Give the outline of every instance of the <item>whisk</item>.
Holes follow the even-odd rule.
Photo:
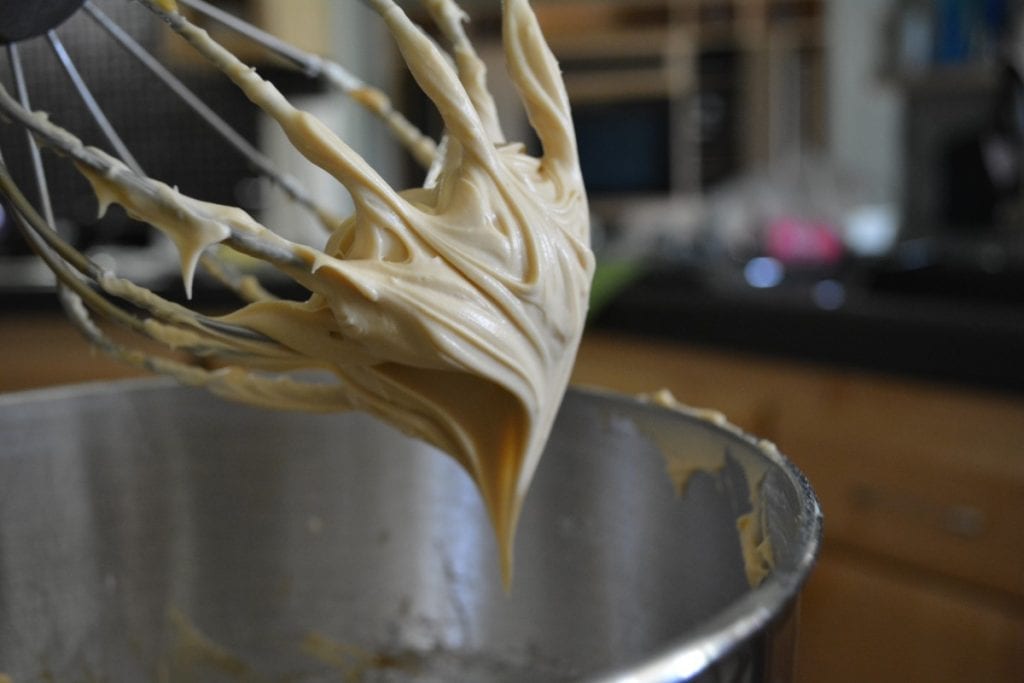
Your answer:
[[[261,174],[284,191],[289,198],[314,213],[328,231],[336,229],[342,221],[318,205],[295,179],[275,170],[274,163],[239,134],[91,0],[57,0],[33,4],[12,2],[0,3],[0,40],[5,41],[17,97],[0,87],[0,108],[5,118],[27,129],[39,199],[38,208],[30,204],[4,165],[0,165],[0,186],[28,243],[57,276],[61,301],[74,323],[96,344],[126,361],[195,380],[195,374],[172,361],[131,351],[108,338],[90,321],[90,313],[151,337],[155,322],[186,328],[193,333],[185,349],[200,357],[228,351],[272,358],[288,353],[280,344],[246,327],[207,317],[165,300],[117,278],[71,246],[56,231],[39,149],[40,144],[68,158],[83,170],[108,177],[155,202],[161,202],[160,191],[146,175],[97,102],[53,28],[76,11],[82,11],[187,104]],[[435,183],[442,156],[436,144],[393,108],[388,97],[335,62],[304,51],[202,0],[182,0],[178,3],[226,27],[284,59],[305,74],[339,89],[380,119],[420,164],[429,169],[426,186]],[[32,110],[17,43],[44,35],[116,157],[84,145],[72,135]],[[492,102],[481,85],[485,72],[462,27],[464,16],[453,0],[430,0],[425,5],[454,50],[458,74],[422,74],[426,79],[462,79],[474,97],[473,105],[488,136],[496,140],[497,116]],[[223,231],[223,241],[228,247],[285,270],[310,270],[310,257],[266,230],[214,221]],[[206,270],[249,302],[269,297],[250,274],[245,276],[210,250],[203,251],[201,261]],[[193,43],[197,28],[167,0],[134,0]],[[392,21],[398,31],[412,32],[412,24],[393,1],[366,0],[367,4]],[[209,60],[221,59],[209,45],[198,49]],[[184,263],[186,284],[192,280],[192,264]]]
[[[56,275],[60,299],[72,321],[98,346],[126,362],[209,388],[226,397],[279,408],[325,411],[364,409],[454,455],[477,479],[499,535],[507,541],[566,384],[583,327],[592,270],[587,206],[564,83],[528,0],[505,0],[502,6],[502,38],[508,71],[544,152],[538,158],[505,139],[483,65],[464,28],[465,14],[454,0],[422,0],[440,36],[435,41],[393,0],[363,0],[384,21],[415,81],[440,114],[445,134],[435,143],[393,108],[389,97],[333,61],[302,51],[200,0],[130,0],[165,23],[275,121],[302,155],[335,177],[350,194],[356,211],[346,220],[333,215],[228,124],[91,0],[35,3],[51,11],[24,14],[20,1],[0,2],[0,38],[6,42],[16,95],[0,87],[0,115],[27,130],[40,201],[34,206],[0,161],[0,187],[26,240]],[[256,169],[320,222],[328,236],[322,249],[286,240],[243,211],[194,199],[146,174],[100,108],[53,27],[76,10],[85,14],[177,95]],[[187,289],[198,263],[238,294],[247,305],[228,315],[213,317],[168,300],[104,268],[73,247],[56,231],[38,146],[64,156],[90,181],[102,205],[118,202],[132,216],[165,231],[177,245]],[[426,172],[423,186],[397,192],[359,155],[191,21],[178,4],[262,46],[309,77],[334,86],[379,118]],[[17,47],[27,39],[47,40],[114,154],[90,146],[31,107]],[[311,292],[308,301],[276,301],[251,273],[240,272],[217,252],[223,247],[259,260]],[[196,359],[192,362],[113,341],[96,322],[111,321]],[[296,375],[309,370],[333,372],[334,383]]]
[[[6,47],[17,99],[0,85],[0,107],[6,118],[25,127],[38,198],[38,209],[30,204],[0,159],[0,190],[7,199],[25,239],[57,277],[60,299],[71,319],[88,338],[124,361],[179,375],[184,370],[175,363],[146,354],[133,353],[109,339],[90,321],[89,312],[145,335],[142,311],[165,321],[248,342],[259,341],[272,347],[270,340],[248,329],[212,320],[129,287],[113,298],[104,283],[115,277],[64,241],[54,229],[55,220],[39,148],[40,143],[97,172],[116,175],[121,181],[143,193],[153,193],[143,170],[103,111],[64,46],[55,28],[80,9],[183,101],[258,172],[284,191],[288,198],[314,212],[328,229],[341,222],[319,207],[295,179],[276,170],[273,162],[242,136],[116,22],[89,0],[51,0],[42,3],[0,2],[0,39]],[[382,92],[366,84],[337,63],[299,49],[202,0],[183,0],[181,4],[218,22],[285,59],[312,79],[319,79],[346,94],[383,121],[419,163],[429,166],[436,158],[436,145],[396,110]],[[109,158],[81,145],[75,138],[32,111],[18,43],[44,35],[53,52],[107,142],[130,173],[118,167]],[[249,274],[244,276],[214,254],[206,251],[201,259],[208,272],[249,301],[268,296]],[[225,242],[240,251],[275,264],[302,266],[295,256],[279,245],[233,230]],[[173,5],[166,2],[139,2],[180,31],[189,22],[172,11]],[[202,355],[205,348],[190,349]]]

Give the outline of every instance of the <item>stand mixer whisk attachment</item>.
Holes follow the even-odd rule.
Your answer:
[[[155,189],[90,90],[55,29],[80,9],[187,105],[238,152],[254,170],[280,188],[288,198],[312,211],[328,230],[341,221],[317,205],[297,180],[277,170],[273,161],[257,149],[96,4],[88,0],[54,0],[27,4],[19,0],[0,1],[0,40],[5,46],[17,98],[0,85],[0,113],[26,130],[39,207],[32,207],[0,159],[0,191],[8,200],[16,223],[31,247],[57,276],[59,296],[72,321],[95,343],[121,359],[156,370],[180,375],[184,368],[171,361],[132,352],[112,342],[90,321],[89,312],[148,336],[138,311],[231,338],[273,344],[261,334],[198,315],[122,283],[116,295],[102,284],[117,279],[63,240],[54,229],[55,221],[40,153],[40,143],[84,168],[110,177],[144,195],[154,196]],[[419,163],[427,166],[435,160],[436,144],[393,108],[384,93],[364,83],[339,64],[297,48],[201,0],[182,0],[181,4],[241,34],[300,69],[308,78],[319,79],[347,94],[385,123]],[[29,91],[17,43],[37,37],[44,37],[108,145],[117,153],[115,158],[83,145],[73,135],[50,122],[48,116],[31,111]],[[269,297],[252,275],[244,275],[209,251],[199,257],[206,271],[248,301]],[[233,231],[224,241],[240,251],[272,263],[299,266],[303,263],[281,245],[244,232]],[[139,2],[180,29],[189,24],[170,2]],[[186,267],[186,286],[190,288],[191,268]],[[203,356],[208,350],[198,347],[189,349]]]
[[[322,249],[285,239],[240,209],[194,199],[147,175],[104,115],[53,29],[44,24],[4,31],[11,39],[43,33],[115,154],[90,146],[31,107],[15,41],[7,43],[16,95],[0,87],[0,115],[29,132],[40,202],[35,207],[0,163],[0,188],[29,244],[57,276],[61,299],[72,320],[93,342],[119,358],[237,400],[280,408],[326,411],[357,409],[368,411],[452,454],[476,478],[502,544],[506,570],[516,517],[568,380],[585,319],[593,260],[589,245],[589,219],[568,100],[560,72],[527,0],[505,0],[502,6],[502,39],[508,73],[544,152],[535,158],[519,143],[506,141],[481,60],[463,29],[466,16],[453,0],[422,0],[439,33],[435,41],[393,0],[364,0],[386,25],[419,88],[436,107],[445,130],[437,145],[392,108],[389,98],[335,63],[299,50],[199,0],[133,0],[168,25],[277,124],[301,155],[334,177],[351,196],[355,214],[343,220],[322,209],[300,184],[280,171],[90,0],[85,0],[80,10],[183,100],[258,171],[314,216],[327,233]],[[90,183],[103,209],[112,202],[168,235],[178,249],[187,290],[199,263],[248,303],[228,315],[211,317],[167,300],[103,268],[68,243],[55,231],[37,144],[67,158]],[[338,88],[379,118],[426,171],[423,186],[397,192],[364,159],[313,116],[294,107],[281,92],[190,20],[178,4],[258,43],[309,76]],[[219,252],[230,249],[263,262],[310,292],[306,301],[276,300],[251,275],[240,273]],[[93,320],[111,321],[198,360],[192,363],[113,342]],[[296,376],[309,370],[325,372],[333,382]]]

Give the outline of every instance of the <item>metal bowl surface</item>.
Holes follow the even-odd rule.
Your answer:
[[[817,554],[822,522],[816,498],[803,476],[773,449],[721,424],[626,397],[574,389],[568,393],[526,503],[517,538],[513,583],[507,594],[501,583],[496,545],[475,487],[453,460],[367,416],[277,413],[227,403],[198,390],[147,379],[0,396],[0,671],[16,683],[40,680],[63,682],[216,681],[278,682],[357,681],[628,681],[632,683],[785,681],[791,674],[796,598]],[[774,549],[774,571],[753,589],[744,573],[735,520],[750,509],[750,466],[761,467],[762,522]],[[665,449],[673,445],[726,456],[720,472],[696,474],[680,496],[666,473]]]

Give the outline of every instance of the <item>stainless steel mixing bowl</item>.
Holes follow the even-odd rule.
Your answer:
[[[474,487],[453,461],[361,414],[319,416],[269,412],[229,404],[198,391],[154,380],[59,389],[0,397],[0,670],[17,683],[42,680],[64,683],[166,681],[631,681],[785,681],[791,672],[795,600],[817,552],[821,520],[814,493],[792,465],[747,437],[700,419],[619,396],[569,391],[525,507],[517,541],[514,581],[507,595],[500,582],[495,543]],[[774,548],[775,570],[760,586],[750,589],[743,568],[735,521],[750,505],[743,465],[764,463],[764,519]],[[682,497],[670,483],[660,448],[673,441],[729,456],[718,474],[697,474]]]

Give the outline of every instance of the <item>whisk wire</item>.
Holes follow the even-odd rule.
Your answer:
[[[73,323],[95,343],[105,346],[102,333],[93,324],[91,331],[85,328],[90,322],[80,293],[72,290],[71,285],[84,292],[89,289],[85,279],[74,272],[43,240],[40,236],[27,227],[28,218],[22,212],[27,207],[31,213],[32,206],[23,196],[8,174],[5,162],[0,153],[0,186],[4,187],[9,202],[21,197],[21,210],[15,209],[15,223],[33,251],[42,258],[56,278],[59,301]],[[42,214],[33,217],[36,222],[44,223],[41,229],[55,231],[56,225],[47,181],[39,147],[32,135],[26,131],[26,138]],[[31,108],[30,99],[18,49],[16,43],[9,43],[8,48],[9,64],[19,101],[26,109]],[[110,311],[113,319],[119,318],[119,311]],[[98,336],[88,334],[94,331]]]
[[[0,112],[24,127],[44,141],[47,145],[76,162],[106,177],[116,178],[117,182],[159,205],[163,205],[165,201],[153,180],[134,173],[125,166],[119,166],[115,160],[97,150],[85,147],[78,138],[51,123],[44,117],[27,110],[12,98],[5,88],[0,85]],[[214,216],[202,215],[204,219],[224,226],[230,234],[224,241],[234,248],[280,267],[306,269],[309,263],[295,254],[290,244],[280,238],[274,241],[266,239],[269,235],[257,237],[234,225],[228,225]]]
[[[104,137],[112,147],[120,159],[137,174],[141,176],[146,175],[142,168],[112,124],[78,70],[70,56],[55,31],[51,30],[47,34],[47,39],[55,55],[89,113],[100,129]]]
[[[34,208],[14,182],[1,156],[0,159],[0,189],[10,204],[15,217],[15,223],[30,246],[54,274],[60,286],[69,288],[114,321],[141,332],[141,323],[124,311],[112,304],[94,290],[89,283],[101,274],[99,267],[78,251],[70,248]]]
[[[272,161],[239,133],[166,67],[91,1],[87,0],[83,6],[88,16],[111,36],[114,40],[153,74],[226,141],[258,172],[283,190],[288,197],[317,215],[325,228],[332,227],[341,221],[315,202],[294,177],[278,171]]]
[[[143,319],[113,303],[95,288],[119,280],[66,242],[49,226],[16,185],[0,156],[0,190],[9,201],[17,219],[16,223],[31,246],[58,278],[59,283],[70,288],[101,314],[134,331],[149,336]],[[268,349],[280,348],[278,344],[258,332],[214,319],[150,294],[136,297],[134,288],[118,288],[117,296],[132,305],[167,323],[186,326],[199,331],[243,341],[268,344]]]
[[[298,353],[254,330],[206,316],[169,301],[104,269],[60,236],[55,228],[38,145],[42,144],[71,159],[91,180],[116,186],[159,211],[188,212],[191,218],[223,228],[225,245],[270,264],[308,288],[309,279],[303,277],[316,267],[314,254],[270,232],[249,218],[227,218],[209,205],[172,195],[171,189],[146,176],[93,95],[58,35],[51,29],[46,37],[62,68],[121,162],[103,151],[85,146],[76,136],[31,109],[16,45],[8,47],[20,99],[16,100],[0,84],[0,114],[27,130],[40,191],[42,216],[23,195],[0,158],[0,192],[10,200],[17,223],[29,243],[57,277],[60,300],[77,327],[98,345],[134,364],[152,368],[169,363],[171,374],[206,371],[123,346],[109,339],[90,317],[90,313],[173,348],[182,348],[198,356],[210,355],[247,359],[242,367],[286,366],[298,357]],[[437,145],[391,108],[389,99],[336,64],[296,49],[197,0],[181,0],[183,5],[232,19],[230,27],[299,65],[307,75],[323,77],[387,123],[420,162],[429,165],[437,159]],[[85,2],[86,14],[196,111],[212,127],[255,166],[287,191],[292,180],[274,171],[271,162],[242,137],[89,0]],[[187,33],[187,20],[177,14],[169,16],[150,0],[138,2],[156,12],[178,32]],[[300,188],[292,186],[293,198],[313,204]],[[465,36],[453,28],[449,34],[464,48]],[[411,23],[403,15],[401,30],[412,31]],[[371,168],[362,163],[357,174],[371,175]],[[214,271],[224,265],[208,254]],[[252,375],[249,380],[263,387],[263,379]],[[371,3],[381,14],[383,3]]]
[[[0,85],[0,108],[26,125],[29,149],[43,215],[37,211],[17,186],[0,155],[0,192],[11,202],[16,224],[26,240],[57,278],[62,304],[78,327],[91,339],[95,340],[98,328],[84,329],[88,319],[83,320],[83,308],[74,304],[75,300],[85,303],[106,318],[145,336],[149,336],[143,320],[110,301],[95,289],[112,276],[61,237],[56,231],[42,158],[33,132],[71,154],[75,147],[70,140],[52,134],[31,111],[28,91],[17,46],[11,43],[8,47],[9,61],[18,96],[17,103]],[[183,324],[205,332],[251,342],[266,343],[275,348],[279,345],[262,335],[246,328],[229,325],[158,298],[131,296],[134,291],[130,288],[120,293],[125,301],[173,324]],[[92,153],[97,160],[104,159]]]
[[[42,214],[48,225],[55,226],[55,220],[40,150],[38,145],[30,132],[26,131],[26,138],[40,203]],[[18,48],[16,43],[10,43],[7,47],[10,68],[19,101],[25,109],[30,109],[30,100],[27,88],[27,84]]]
[[[435,24],[451,45],[454,53],[454,60],[460,79],[464,84],[476,111],[480,116],[489,138],[493,143],[501,143],[504,139],[495,102],[486,85],[486,66],[468,37],[463,23],[467,18],[455,0],[436,0],[427,4],[427,9]]]
[[[284,41],[252,24],[202,0],[181,0],[180,4],[190,8],[212,19],[284,59],[300,69],[310,78],[318,78],[324,74],[323,58],[304,51],[293,45]],[[361,80],[343,68],[338,74],[345,74],[340,78],[347,91],[362,86]]]
[[[436,158],[437,143],[421,131],[391,105],[390,100],[383,92],[368,84],[337,62],[301,49],[203,0],[180,0],[180,4],[194,10],[252,41],[294,65],[310,78],[321,78],[329,84],[352,98],[358,104],[383,121],[401,143],[421,166],[428,169]],[[149,8],[160,13],[151,3],[143,2]]]

